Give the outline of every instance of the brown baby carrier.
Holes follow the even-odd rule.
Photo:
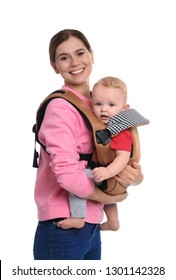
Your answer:
[[[131,109],[124,111],[113,117],[107,126],[100,121],[94,114],[88,106],[78,97],[74,94],[68,91],[62,90],[58,90],[46,97],[40,105],[37,111],[36,118],[36,123],[33,127],[33,131],[35,134],[35,147],[34,152],[33,167],[38,167],[38,159],[39,155],[36,149],[36,143],[37,141],[46,152],[46,147],[39,141],[38,136],[39,130],[43,120],[46,108],[48,104],[52,99],[57,98],[62,98],[66,100],[74,106],[79,112],[85,120],[85,121],[89,123],[93,133],[95,148],[92,154],[80,154],[80,160],[88,160],[88,167],[93,168],[99,166],[106,166],[114,160],[115,156],[115,150],[109,148],[111,137],[113,137],[122,131],[128,129],[131,131],[133,139],[133,144],[131,157],[128,164],[131,164],[132,161],[139,162],[140,158],[140,144],[137,126],[144,125],[150,122],[142,116],[135,110]],[[113,178],[103,181],[101,185],[98,186],[101,190],[109,194],[113,195],[123,193],[127,190],[121,185]]]

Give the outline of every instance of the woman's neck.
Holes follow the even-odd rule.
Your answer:
[[[65,85],[73,89],[81,94],[86,97],[90,99],[90,88],[88,83],[80,85],[75,85],[71,84],[71,85],[67,83],[65,83]]]

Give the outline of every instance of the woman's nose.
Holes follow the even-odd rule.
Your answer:
[[[77,57],[72,57],[71,60],[71,66],[77,66],[79,63],[79,61]]]

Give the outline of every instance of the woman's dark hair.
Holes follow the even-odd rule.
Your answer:
[[[91,47],[87,39],[82,32],[78,31],[79,30],[69,29],[65,29],[61,31],[60,31],[52,37],[49,46],[49,51],[50,61],[53,63],[55,63],[55,55],[57,47],[62,43],[66,41],[71,37],[75,37],[81,40],[82,42],[89,52],[92,52]]]

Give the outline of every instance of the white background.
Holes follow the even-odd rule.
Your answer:
[[[128,84],[129,103],[151,121],[149,126],[139,128],[142,152],[141,163],[145,179],[141,185],[129,188],[129,196],[126,201],[119,204],[120,230],[116,232],[102,232],[102,261],[109,265],[113,263],[117,265],[123,264],[127,266],[163,266],[168,267],[168,273],[172,274],[172,267],[174,263],[175,245],[175,215],[176,211],[175,200],[175,155],[175,105],[174,100],[176,92],[176,53],[175,30],[176,22],[174,1],[154,0],[111,0],[107,1],[55,0],[15,1],[5,0],[0,2],[0,62],[1,80],[0,84],[1,104],[0,111],[1,133],[0,141],[1,155],[0,219],[1,226],[0,237],[0,259],[13,264],[22,261],[29,265],[33,259],[32,247],[35,229],[37,222],[37,214],[33,196],[36,170],[32,168],[34,137],[31,129],[34,122],[36,109],[43,98],[54,90],[62,87],[62,79],[50,68],[48,53],[48,45],[51,37],[60,30],[66,28],[78,29],[86,35],[94,51],[95,62],[90,82],[92,86],[95,81],[105,75],[114,75],[124,80]]]

